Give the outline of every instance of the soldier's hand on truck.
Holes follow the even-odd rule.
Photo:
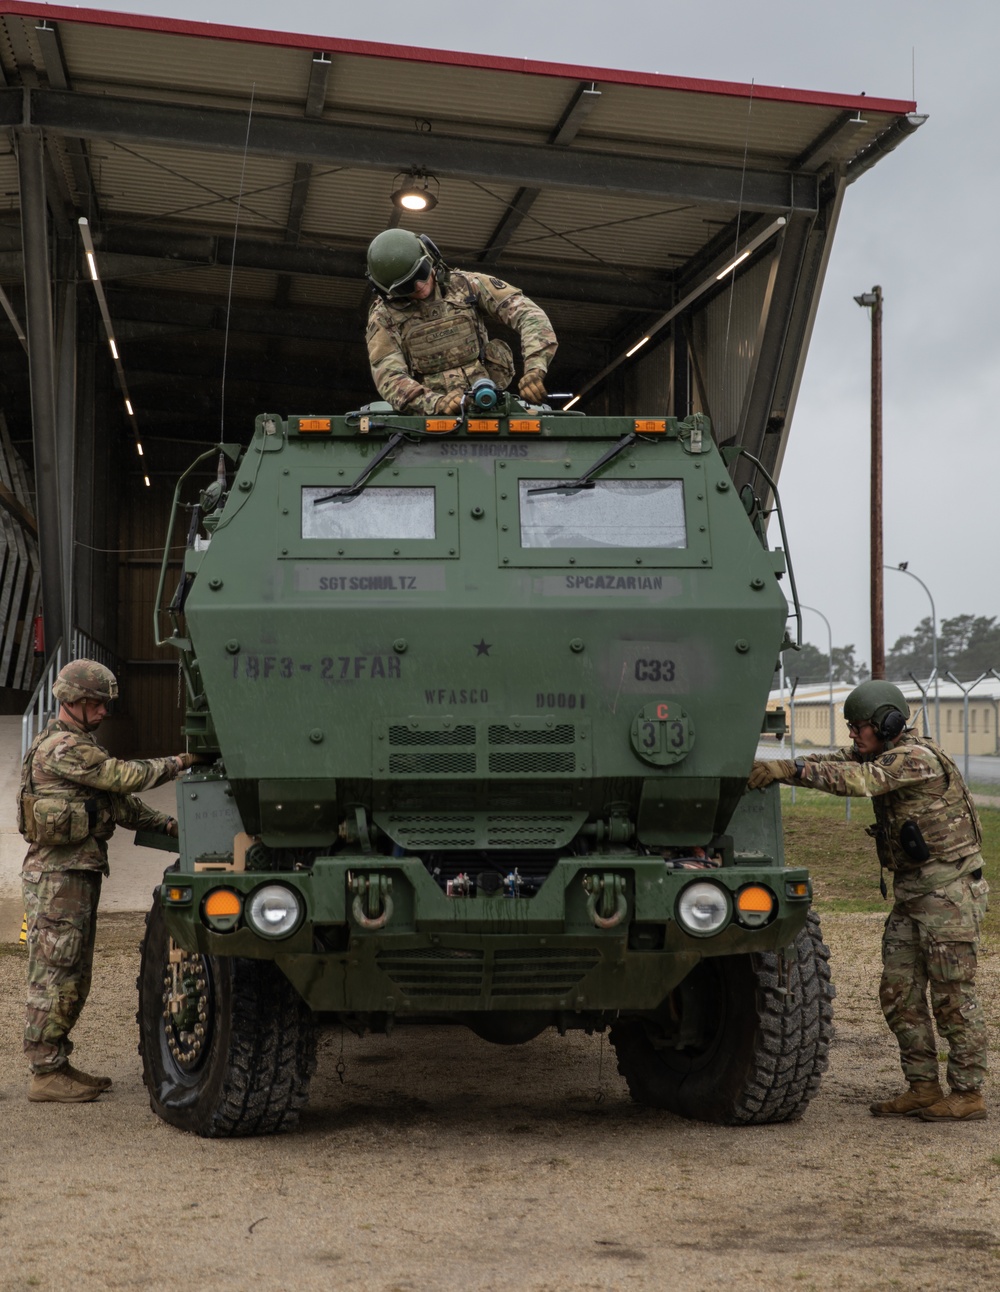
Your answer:
[[[185,771],[200,763],[206,763],[214,761],[213,756],[199,753],[184,752],[173,756],[177,762],[180,771]]]
[[[544,372],[540,369],[534,369],[525,372],[519,382],[519,394],[528,402],[536,404],[543,402],[547,395],[546,389],[543,380]]]
[[[762,761],[754,761],[748,783],[747,789],[757,789],[762,790],[775,781],[792,781],[796,775],[796,763],[791,760],[776,760]]]
[[[439,398],[435,411],[439,414],[453,414],[458,412],[461,407],[464,393],[461,389],[456,389]]]

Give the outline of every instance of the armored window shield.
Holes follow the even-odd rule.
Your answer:
[[[305,540],[364,540],[379,539],[402,540],[432,540],[436,538],[435,488],[431,487],[390,488],[370,486],[354,497],[330,498],[330,485],[322,487],[306,486],[301,489],[301,537]]]
[[[520,479],[519,484],[520,537],[521,548],[565,548],[684,549],[688,546],[683,483],[680,479],[642,480],[598,480],[573,492],[531,492],[551,485],[552,480]]]

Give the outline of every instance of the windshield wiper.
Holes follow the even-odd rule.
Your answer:
[[[345,500],[359,495],[362,491],[373,472],[389,455],[398,445],[404,437],[403,431],[398,431],[391,436],[383,447],[365,467],[361,473],[353,483],[324,496],[313,500],[315,505],[333,500]]]
[[[627,434],[595,462],[591,466],[583,475],[574,481],[531,489],[527,491],[528,495],[543,494],[557,492],[575,492],[582,489],[595,487],[595,482],[592,477],[605,465],[619,455],[637,439],[637,433],[633,431]]]

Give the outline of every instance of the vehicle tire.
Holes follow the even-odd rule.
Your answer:
[[[725,1124],[758,1124],[782,1122],[800,1117],[819,1086],[833,1033],[832,1001],[835,994],[818,916],[810,911],[807,924],[784,954],[771,952],[704,959],[673,994],[670,1029],[649,1020],[626,1021],[612,1026],[609,1037],[616,1051],[619,1069],[635,1102],[661,1108],[692,1119]],[[681,1037],[689,1040],[678,1049]]]
[[[144,1078],[153,1111],[169,1124],[205,1137],[232,1137],[278,1133],[294,1129],[317,1062],[313,1017],[296,991],[273,962],[185,953],[178,968],[189,988],[182,1012],[171,1015],[168,1006],[172,969],[169,962],[170,942],[156,890],[140,952],[138,1025]]]

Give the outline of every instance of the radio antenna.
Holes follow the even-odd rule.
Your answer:
[[[220,443],[225,441],[225,391],[229,332],[236,249],[250,133],[254,105],[255,81],[251,87],[251,92],[238,195],[237,199],[226,309],[220,402]]]

